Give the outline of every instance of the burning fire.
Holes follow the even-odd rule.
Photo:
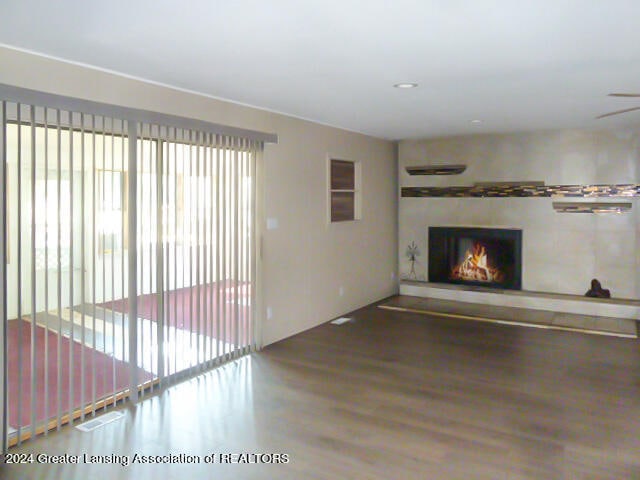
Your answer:
[[[504,278],[504,274],[497,269],[488,265],[486,251],[485,247],[478,243],[474,243],[472,253],[469,249],[465,253],[465,260],[461,263],[453,268],[451,275],[452,279],[460,280],[486,282],[501,282]]]

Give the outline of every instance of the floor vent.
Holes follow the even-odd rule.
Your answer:
[[[340,317],[330,322],[331,324],[340,325],[351,321],[353,319],[346,317]]]
[[[77,429],[85,432],[89,432],[94,430],[107,424],[120,419],[126,415],[122,412],[117,411],[105,414],[76,426]]]

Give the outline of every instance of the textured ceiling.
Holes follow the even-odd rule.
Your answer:
[[[0,44],[92,66],[183,89],[389,139],[571,127],[640,127],[640,111],[599,120],[593,117],[612,110],[640,106],[640,99],[606,97],[609,92],[640,92],[640,2],[616,0],[540,0],[536,1],[464,0],[362,0],[358,1],[220,0],[157,1],[116,0],[97,2],[85,0],[0,1]],[[417,82],[420,87],[406,91],[391,87],[398,82]]]

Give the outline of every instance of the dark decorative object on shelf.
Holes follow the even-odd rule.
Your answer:
[[[404,167],[409,175],[455,175],[463,173],[466,170],[467,166],[458,164],[459,165],[432,165],[416,166],[412,166]]]
[[[589,297],[600,298],[611,298],[610,290],[602,288],[601,283],[596,279],[592,279],[591,284],[591,289],[586,292],[585,296]]]
[[[409,260],[411,264],[411,269],[409,274],[409,278],[416,279],[416,273],[415,269],[416,257],[420,256],[420,252],[417,246],[413,240],[407,247],[406,255]]]

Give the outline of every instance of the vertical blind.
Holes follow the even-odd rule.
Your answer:
[[[143,352],[143,365],[158,378],[198,368],[204,368],[221,359],[230,359],[248,352],[254,343],[252,312],[255,271],[255,159],[261,144],[249,140],[197,131],[142,123],[139,127],[137,186],[137,202],[140,218],[138,225],[138,316],[142,318],[138,326],[138,344],[158,344],[158,350]]]
[[[103,409],[128,396],[136,398],[173,379],[250,352],[256,346],[256,166],[264,140],[127,118],[9,101],[0,102],[2,162],[1,218],[3,231],[1,300],[3,356],[2,360],[3,446],[11,445]]]

